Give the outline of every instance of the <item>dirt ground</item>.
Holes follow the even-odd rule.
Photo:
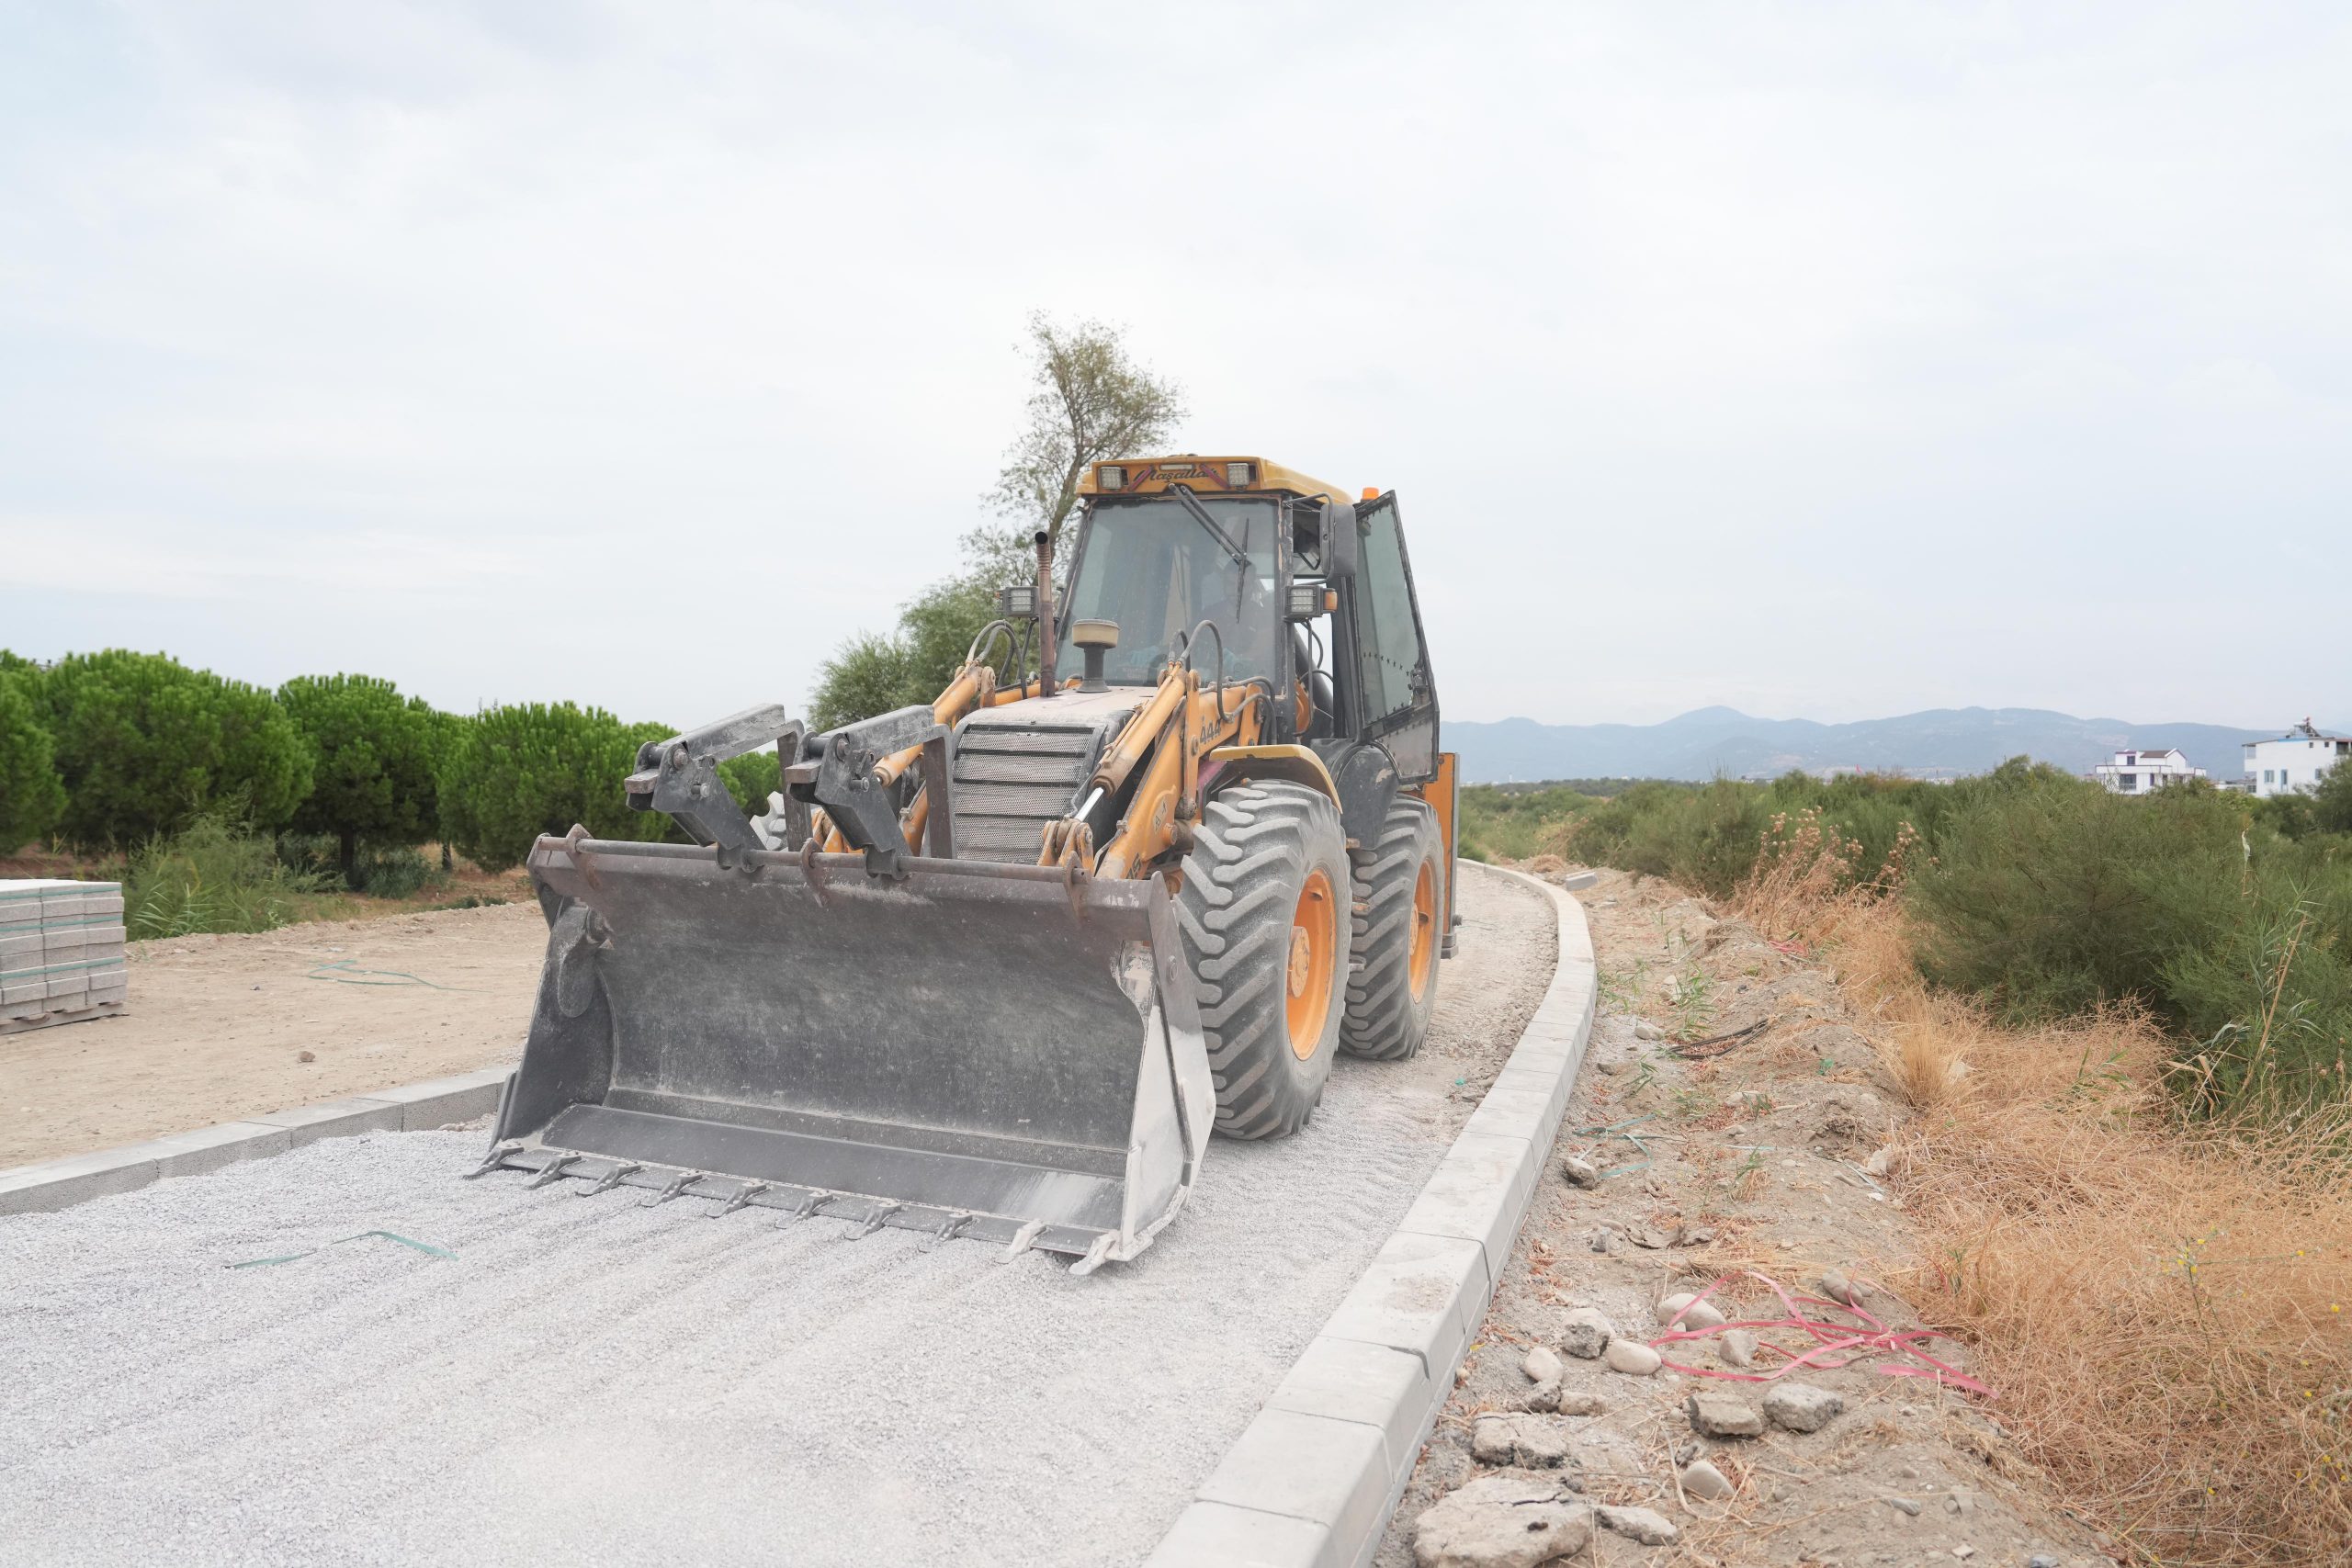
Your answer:
[[[1525,1368],[1531,1348],[1566,1351],[1577,1309],[1598,1308],[1621,1339],[1645,1345],[1668,1331],[1661,1297],[1731,1280],[1712,1297],[1735,1325],[1792,1315],[1749,1269],[1785,1285],[1810,1320],[1856,1325],[1859,1317],[1830,1302],[1824,1269],[1871,1281],[1915,1248],[1898,1194],[1872,1177],[1872,1156],[1892,1136],[1904,1111],[1880,1073],[1866,1021],[1848,1016],[1827,971],[1665,884],[1605,870],[1583,894],[1601,970],[1601,1009],[1586,1068],[1502,1287],[1378,1553],[1380,1568],[1412,1565],[1417,1519],[1442,1496],[1482,1475],[1527,1483],[1529,1497],[1655,1509],[1675,1538],[1650,1545],[1607,1528],[1559,1560],[1729,1565],[1963,1562],[1970,1568],[2076,1568],[2108,1559],[2090,1534],[2054,1510],[2046,1487],[2003,1432],[1994,1401],[1879,1367],[1922,1364],[1898,1354],[1867,1354],[1841,1371],[1801,1369],[1769,1383],[1704,1374],[1738,1371],[1720,1335],[1657,1345],[1666,1359],[1696,1370],[1636,1375],[1566,1352],[1556,1384],[1539,1390]],[[1687,1404],[1692,1394],[1728,1396],[1760,1416],[1767,1393],[1798,1382],[1831,1393],[1843,1406],[1819,1431],[1796,1432],[1768,1417],[1757,1436],[1701,1436]],[[1768,1374],[1815,1342],[1803,1328],[1763,1328],[1747,1375]],[[1868,1284],[1859,1304],[1891,1330],[1924,1325],[1914,1306]],[[1496,1464],[1473,1456],[1480,1418],[1520,1418]],[[1732,1486],[1726,1500],[1690,1496],[1685,1466],[1702,1458]],[[1965,1373],[1966,1348],[1939,1338],[1920,1347]],[[1587,1162],[1586,1187],[1564,1177],[1564,1156]]]
[[[121,1016],[0,1036],[0,1167],[99,1149],[261,1113],[511,1062],[527,1026],[547,930],[536,902],[354,920],[308,921],[264,934],[193,936],[129,944],[129,1008]]]

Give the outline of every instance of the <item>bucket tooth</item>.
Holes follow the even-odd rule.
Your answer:
[[[876,1202],[851,1239],[862,1239],[883,1228],[906,1205],[895,1202]]]
[[[688,1171],[682,1173],[668,1183],[653,1196],[644,1201],[641,1206],[650,1207],[664,1203],[683,1194],[691,1187],[705,1179],[701,1172]]]
[[[710,1212],[709,1218],[721,1218],[748,1205],[756,1197],[768,1190],[769,1184],[763,1181],[751,1181],[743,1183],[718,1209]]]
[[[493,1147],[481,1165],[472,1171],[466,1173],[465,1179],[474,1179],[504,1167],[507,1163],[509,1156],[521,1151],[522,1145],[517,1143],[504,1143]]]
[[[582,1190],[577,1196],[593,1197],[610,1190],[630,1176],[643,1170],[643,1165],[616,1161],[604,1176],[588,1187]]]
[[[582,1156],[575,1154],[560,1154],[549,1161],[526,1186],[526,1189],[537,1189],[549,1185],[562,1179],[570,1167],[577,1163]]]
[[[1009,1262],[1033,1248],[1046,1227],[1046,1221],[1033,1220],[1023,1224],[1010,1239],[1000,1257],[1000,1261]]]

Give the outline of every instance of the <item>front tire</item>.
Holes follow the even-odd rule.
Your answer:
[[[1340,1047],[1354,1055],[1377,1060],[1402,1060],[1415,1055],[1425,1040],[1434,1010],[1445,905],[1445,851],[1433,809],[1417,798],[1400,794],[1390,807],[1374,844],[1352,854],[1352,970],[1349,981]]]
[[[1218,1100],[1214,1129],[1227,1136],[1253,1139],[1287,1135],[1306,1122],[1320,1098],[1340,1041],[1351,940],[1349,863],[1336,807],[1327,796],[1286,783],[1246,783],[1208,801],[1183,863],[1175,915],[1185,955],[1196,984],[1207,1056]]]

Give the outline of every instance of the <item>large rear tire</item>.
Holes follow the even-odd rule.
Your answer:
[[[1338,1047],[1349,962],[1349,863],[1336,807],[1329,798],[1306,787],[1282,783],[1245,783],[1209,800],[1182,866],[1176,911],[1181,940],[1196,985],[1206,1049],[1217,1100],[1215,1130],[1230,1137],[1252,1139],[1287,1135],[1306,1122],[1320,1098]]]
[[[1433,809],[1419,799],[1400,794],[1391,805],[1374,844],[1351,853],[1353,907],[1351,962],[1340,1043],[1352,1055],[1381,1060],[1400,1060],[1416,1055],[1426,1037],[1436,1001],[1438,964],[1446,899],[1444,847]]]

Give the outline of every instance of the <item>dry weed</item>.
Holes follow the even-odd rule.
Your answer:
[[[2145,1017],[2128,1009],[2034,1032],[2001,1029],[1967,999],[1929,993],[1918,978],[1899,904],[1826,868],[1840,848],[1800,821],[1742,891],[1742,912],[1761,930],[1820,946],[1899,1089],[1918,1110],[1898,1188],[1922,1229],[1927,1255],[1898,1279],[1937,1325],[1969,1341],[2024,1452],[2139,1562],[2172,1564],[2317,1563],[2352,1553],[2352,1114],[2307,1120],[2294,1128],[2188,1122],[2163,1085],[2165,1043]]]

